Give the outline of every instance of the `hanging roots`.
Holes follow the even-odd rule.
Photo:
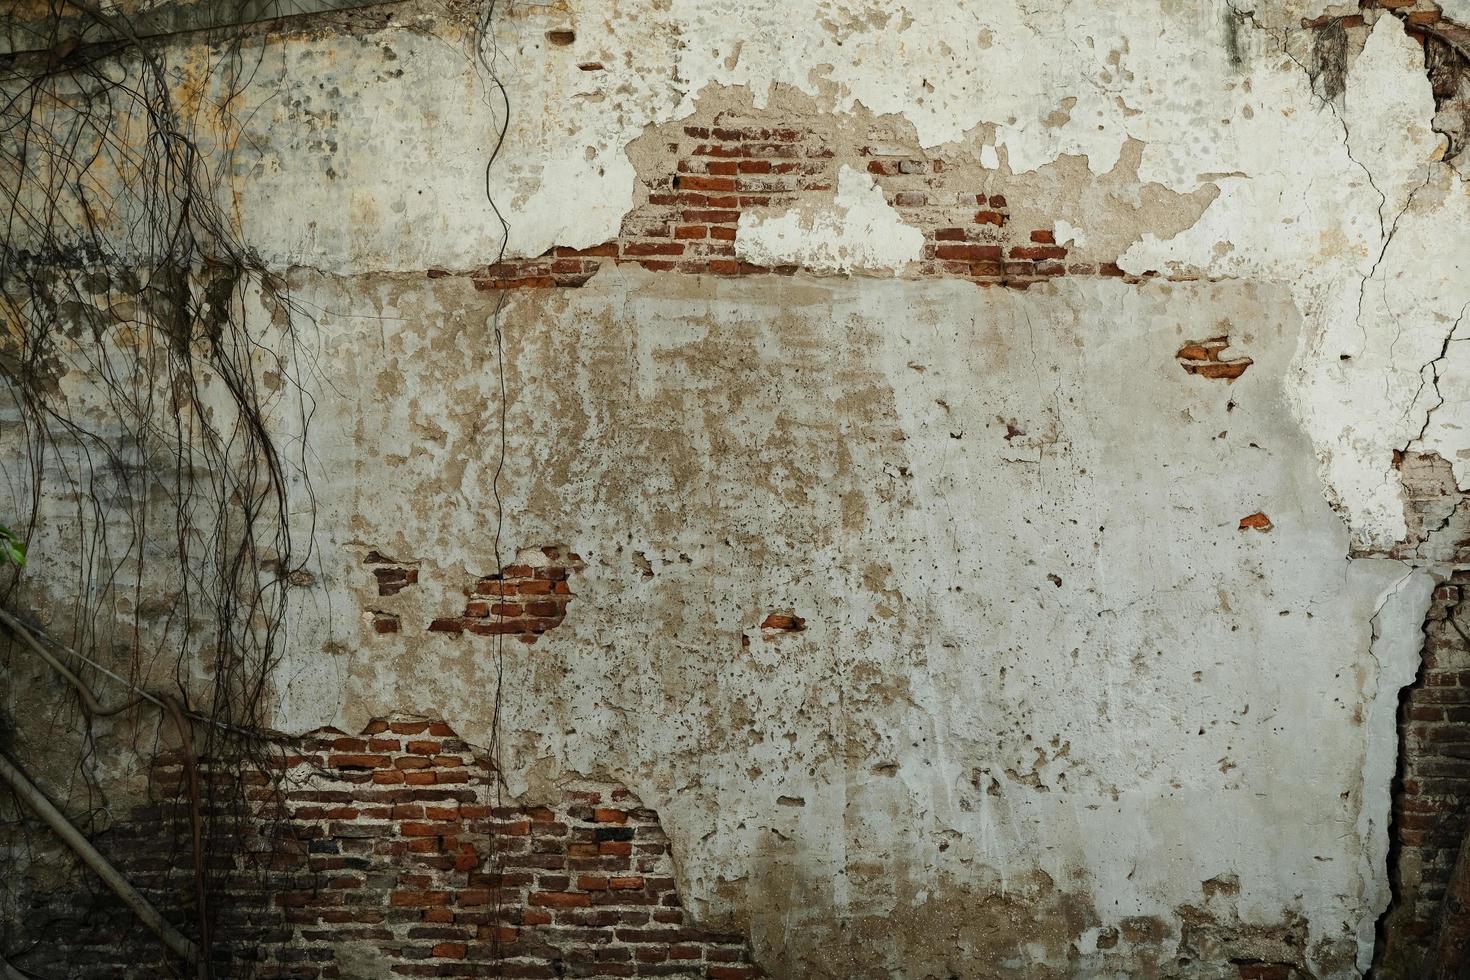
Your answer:
[[[49,21],[57,32],[80,15],[107,40],[0,58],[0,325],[0,393],[6,453],[25,464],[7,468],[0,518],[28,540],[32,561],[72,576],[67,595],[28,595],[15,574],[0,592],[0,604],[33,623],[28,604],[44,603],[55,624],[52,641],[98,658],[134,685],[174,690],[193,718],[191,747],[215,778],[193,782],[189,864],[204,879],[203,904],[221,901],[223,869],[231,866],[247,811],[240,771],[270,772],[271,741],[255,737],[267,721],[272,668],[279,658],[288,590],[310,564],[313,504],[303,453],[313,405],[297,381],[305,370],[295,328],[302,313],[241,237],[227,189],[240,123],[233,113],[254,69],[237,32],[213,45],[207,67],[170,65],[167,45],[136,36],[127,20],[74,0],[52,0]],[[70,664],[95,689],[125,695],[89,666]],[[91,732],[84,730],[76,773],[88,781]],[[204,934],[210,909],[196,909]]]

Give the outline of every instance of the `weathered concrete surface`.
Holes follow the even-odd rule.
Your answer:
[[[784,975],[995,975],[1170,967],[1185,905],[1203,906],[1202,882],[1238,878],[1238,894],[1209,914],[1287,931],[1294,916],[1306,923],[1291,955],[1322,975],[1350,974],[1380,905],[1395,681],[1381,682],[1370,640],[1383,597],[1428,592],[1397,564],[1346,560],[1347,533],[1322,496],[1309,443],[1287,408],[1287,383],[1302,324],[1285,288],[1242,284],[1070,282],[1020,293],[949,283],[664,277],[618,271],[575,291],[521,295],[503,313],[509,389],[506,541],[514,548],[564,542],[586,560],[567,621],[532,648],[508,645],[505,729],[514,789],[535,795],[569,774],[623,780],[660,812],[675,844],[686,902],[716,919],[749,924],[762,961]],[[304,278],[295,294],[320,315],[322,364],[332,366],[319,408],[318,534],[325,591],[308,593],[283,677],[283,723],[296,730],[332,723],[352,732],[384,707],[454,716],[472,741],[488,740],[492,639],[426,633],[493,564],[490,483],[497,423],[488,298],[461,281]],[[1174,352],[1200,333],[1228,332],[1254,364],[1231,385],[1185,372]],[[383,598],[360,561],[369,550],[420,561],[417,585]],[[400,614],[401,634],[374,636],[366,609]],[[805,618],[799,634],[760,629],[773,610]],[[1380,621],[1402,638],[1416,635],[1410,616]],[[1270,532],[1237,527],[1255,511],[1270,515]]]
[[[1312,328],[1304,336],[1292,404],[1311,434],[1329,496],[1348,521],[1359,550],[1381,551],[1406,533],[1391,454],[1418,440],[1436,391],[1420,382],[1470,296],[1464,262],[1470,192],[1442,155],[1421,49],[1397,18],[1381,13],[1336,105],[1320,99],[1306,70],[1312,35],[1293,26],[1316,9],[1261,11],[1215,2],[1159,10],[1155,5],[1069,4],[1053,9],[994,4],[981,14],[949,4],[832,4],[810,0],[805,14],[786,3],[747,3],[737,18],[701,5],[524,8],[501,23],[496,56],[511,84],[510,128],[504,159],[490,174],[490,192],[510,209],[510,254],[535,255],[554,245],[585,247],[613,238],[635,198],[635,163],[624,149],[650,126],[689,115],[713,88],[749,89],[757,107],[796,92],[828,112],[890,114],[919,147],[942,149],[1018,176],[1076,157],[1087,167],[1051,194],[1063,202],[1077,183],[1112,170],[1130,145],[1140,145],[1136,179],[1182,195],[1217,187],[1219,198],[1182,234],[1133,218],[1121,240],[1136,243],[1120,261],[1128,271],[1259,278],[1289,283]],[[484,197],[482,166],[501,115],[464,51],[440,37],[401,30],[267,44],[261,89],[280,84],[293,98],[269,97],[246,129],[261,152],[242,161],[239,202],[249,239],[278,261],[349,273],[472,266],[495,252],[500,230]],[[876,224],[869,235],[870,265],[893,268],[910,257],[901,229]],[[1463,429],[1448,433],[1437,422],[1423,444],[1454,460],[1465,489]],[[1086,212],[1066,218],[1083,238],[1118,237],[1117,218],[1092,229]],[[784,218],[774,215],[741,230],[747,255],[780,257],[750,236]],[[822,259],[814,268],[860,266]]]
[[[1436,453],[1466,489],[1470,192],[1443,156],[1420,51],[1396,17],[1379,14],[1331,104],[1314,92],[1302,22],[1328,4],[1008,4],[835,2],[581,3],[511,7],[496,38],[513,114],[489,188],[508,216],[512,257],[617,238],[665,128],[739,103],[862,121],[1035,191],[1015,207],[1098,261],[1199,282],[1065,279],[1019,292],[905,278],[918,244],[854,155],[821,205],[742,216],[736,254],[807,271],[734,280],[606,266],[584,288],[516,293],[502,312],[508,389],[505,557],[557,544],[582,556],[567,619],[533,646],[506,644],[505,758],[515,793],[549,797],[569,778],[621,780],[663,815],[688,908],[750,931],[760,963],[779,976],[1235,975],[1231,958],[1287,963],[1326,977],[1364,970],[1386,894],[1385,836],[1396,689],[1412,677],[1431,573],[1378,558],[1408,535],[1395,452]],[[495,568],[492,479],[501,440],[491,294],[423,271],[482,266],[502,244],[483,186],[497,104],[453,29],[406,7],[399,26],[347,35],[317,32],[254,39],[258,85],[221,132],[239,142],[229,186],[248,241],[291,278],[308,357],[317,576],[296,590],[277,723],[297,732],[403,712],[447,719],[472,742],[490,741],[493,638],[428,632]],[[365,560],[373,550],[418,569],[413,586],[381,596]],[[1187,350],[1220,338],[1250,365],[1233,381]],[[762,626],[772,614],[803,619],[801,630]],[[400,633],[376,633],[374,615],[397,615]],[[65,568],[38,572],[64,596]]]

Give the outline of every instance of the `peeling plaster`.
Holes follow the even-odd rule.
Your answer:
[[[1363,846],[1359,869],[1364,883],[1365,912],[1358,926],[1358,970],[1366,972],[1372,964],[1376,928],[1391,899],[1386,873],[1389,845],[1388,831],[1391,818],[1391,787],[1397,764],[1398,737],[1397,724],[1400,690],[1414,682],[1420,663],[1423,625],[1436,579],[1427,571],[1411,569],[1400,573],[1392,585],[1384,591],[1372,620],[1371,653],[1377,669],[1376,676],[1369,678],[1364,688],[1369,700],[1364,723],[1370,732],[1362,785],[1363,800],[1356,829]]]
[[[1087,238],[1084,230],[1063,219],[1058,219],[1053,226],[1055,240],[1060,244],[1072,244],[1080,248],[1087,246]]]
[[[921,230],[903,224],[897,212],[888,205],[874,178],[844,165],[839,173],[839,182],[831,209],[794,211],[768,217],[746,212],[741,215],[735,243],[737,256],[755,263],[768,266],[795,264],[820,272],[900,271],[905,264],[919,260],[924,239]]]
[[[803,93],[834,114],[889,113],[911,125],[921,147],[962,147],[978,133],[988,133],[982,160],[1024,174],[1067,155],[1083,157],[1095,175],[1110,171],[1130,138],[1149,146],[1141,176],[1183,193],[1195,190],[1204,172],[1260,173],[1271,168],[1226,165],[1221,149],[1257,143],[1243,113],[1259,107],[1267,117],[1306,100],[1293,73],[1252,64],[1252,75],[1241,80],[1225,49],[1229,8],[1214,2],[1154,17],[1162,34],[1145,44],[1128,41],[1132,12],[1109,4],[1068,5],[1062,12],[995,6],[981,14],[942,4],[790,3],[748,0],[739,19],[687,1],[653,11],[625,4],[589,17],[577,7],[523,7],[505,20],[497,42],[515,106],[536,105],[537,113],[512,113],[504,158],[490,176],[492,194],[515,207],[510,254],[535,255],[554,244],[580,247],[609,239],[632,200],[633,172],[622,149],[648,127],[683,118],[714,88],[746,89],[760,107],[782,93]],[[261,89],[292,93],[240,111],[260,158],[242,158],[241,208],[255,240],[279,259],[343,271],[463,266],[494,251],[493,216],[483,198],[483,160],[499,116],[454,37],[411,30],[428,19],[409,8],[396,28],[367,33],[368,44],[333,36],[289,35],[256,41],[262,61]],[[1226,140],[1182,141],[1172,138],[1201,114],[1202,102],[1234,124]],[[599,28],[580,30],[570,45],[549,44],[546,32],[586,20]],[[1209,41],[1184,80],[1177,73],[1178,51],[1197,47]],[[362,88],[355,100],[333,100],[330,92],[347,76]],[[1061,91],[1070,107],[1059,125],[1050,94]],[[679,35],[702,37],[699,45],[676,44]],[[787,24],[811,22],[814,31],[790,31]],[[927,70],[957,63],[963,70]]]
[[[1320,975],[1347,975],[1385,872],[1377,858],[1367,878],[1362,761],[1385,736],[1383,711],[1365,728],[1358,708],[1378,687],[1370,624],[1400,566],[1345,561],[1347,533],[1321,496],[1310,445],[1286,409],[1284,384],[1302,327],[1285,286],[1074,282],[1020,293],[888,280],[683,280],[617,269],[574,291],[523,295],[505,312],[511,388],[510,540],[564,540],[584,557],[575,616],[507,661],[506,750],[514,793],[572,774],[625,781],[664,816],[688,905],[713,922],[744,924],[763,963],[783,976],[847,976],[857,962],[966,974],[965,963],[1035,963],[1061,972],[1069,944],[1133,918],[1159,921],[1139,938],[1086,954],[1095,969],[1131,969],[1183,941],[1202,882],[1233,873],[1241,885],[1230,915],[1255,924],[1303,918]],[[323,399],[320,479],[320,546],[363,540],[434,556],[400,606],[403,634],[369,638],[303,612],[294,627],[281,725],[353,729],[382,708],[445,711],[473,742],[486,741],[489,647],[424,634],[438,606],[486,561],[483,515],[467,503],[487,499],[488,461],[468,450],[494,381],[473,359],[487,298],[454,279],[382,282],[303,277],[294,295],[324,311],[322,346],[341,399]],[[1199,322],[1244,322],[1253,367],[1227,387],[1187,375],[1174,357]],[[933,925],[1015,890],[1032,896],[1034,944],[959,925],[936,945]],[[326,574],[328,611],[380,602],[355,561]],[[353,401],[385,389],[418,393],[390,417]],[[771,609],[805,620],[802,631],[759,639]],[[1271,514],[1272,534],[1241,534],[1237,521],[1255,509]],[[432,444],[412,436],[418,417],[438,418],[447,438]],[[368,328],[382,355],[357,358]],[[348,653],[323,669],[329,637]]]
[[[1016,220],[1072,244],[1086,260],[1187,281],[1068,278],[1023,292],[900,278],[924,246],[854,155],[828,204],[743,214],[734,247],[747,260],[803,267],[795,277],[664,276],[608,265],[580,289],[511,293],[503,313],[510,397],[506,553],[560,541],[581,556],[573,615],[507,659],[506,753],[511,791],[532,796],[572,776],[623,781],[664,816],[687,905],[708,921],[739,925],[777,976],[1150,972],[1177,955],[1278,955],[1326,977],[1363,970],[1387,895],[1385,831],[1397,690],[1411,679],[1431,574],[1378,559],[1408,535],[1395,452],[1434,453],[1470,488],[1470,192],[1442,157],[1421,51],[1394,16],[1378,17],[1334,104],[1312,92],[1299,25],[1328,4],[998,4],[746,0],[739,12],[696,2],[594,4],[517,5],[497,37],[513,105],[506,152],[488,178],[511,223],[511,256],[608,241],[635,207],[666,127],[760,106],[946,156],[977,189],[1005,177]],[[490,638],[430,632],[495,564],[490,538],[496,399],[490,297],[459,276],[425,279],[423,269],[476,269],[498,252],[498,224],[484,196],[484,161],[500,118],[452,30],[408,6],[395,26],[351,36],[305,30],[253,39],[261,101],[243,107],[232,189],[249,240],[284,271],[312,321],[317,576],[293,603],[276,723],[297,732],[404,711],[448,719],[473,742],[489,742]],[[39,555],[60,555],[66,502],[45,499]],[[362,562],[372,548],[403,559],[389,593]],[[42,582],[71,581],[57,556],[36,562]],[[86,379],[65,378],[67,394],[86,403]],[[808,276],[853,271],[899,273],[899,278]]]

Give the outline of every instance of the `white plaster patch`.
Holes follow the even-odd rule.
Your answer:
[[[648,123],[671,116],[676,105],[663,73],[674,61],[670,38],[645,23],[623,23],[610,35],[594,35],[569,46],[549,45],[546,30],[569,26],[565,10],[526,10],[499,31],[497,65],[507,84],[510,116],[502,152],[486,171],[506,111],[455,39],[395,28],[358,37],[266,38],[249,57],[263,64],[247,96],[261,102],[240,112],[252,120],[248,144],[260,151],[241,163],[255,166],[261,177],[240,182],[240,210],[247,237],[269,261],[338,270],[469,269],[495,258],[503,241],[495,206],[509,219],[508,256],[537,256],[555,245],[586,247],[612,238],[633,202],[635,172],[624,148]],[[608,42],[638,50],[643,69],[618,68],[622,53]],[[351,85],[352,98],[322,97]],[[606,63],[608,68],[590,72],[578,66]],[[608,105],[611,90],[618,92],[616,108]]]
[[[1079,249],[1085,247],[1087,243],[1086,235],[1083,229],[1063,219],[1057,219],[1053,225],[1053,233],[1055,242],[1060,245],[1070,245]]]
[[[1285,56],[1273,53],[1252,63],[1241,83],[1214,97],[1216,113],[1231,120],[1208,145],[1195,145],[1187,155],[1166,145],[1146,146],[1139,179],[1173,183],[1210,173],[1221,194],[1190,229],[1165,241],[1148,234],[1119,259],[1119,265],[1130,272],[1161,271],[1196,272],[1211,276],[1257,278],[1300,283],[1304,275],[1314,282],[1325,266],[1368,260],[1379,229],[1377,210],[1381,199],[1346,151],[1342,124],[1331,107],[1316,101],[1305,74]]]
[[[1375,267],[1362,278],[1348,273],[1323,289],[1313,308],[1318,328],[1297,356],[1300,379],[1293,387],[1293,400],[1323,459],[1325,481],[1348,520],[1359,546],[1387,548],[1406,534],[1401,490],[1392,464],[1395,450],[1437,451],[1453,464],[1467,444],[1463,427],[1465,378],[1445,342],[1470,298],[1470,197],[1458,176],[1442,167],[1434,180],[1394,222],[1394,232]],[[1455,472],[1462,485],[1466,481],[1463,458]]]
[[[1435,109],[1421,49],[1395,17],[1382,16],[1348,74],[1343,109],[1337,110],[1312,96],[1301,68],[1281,57],[1260,61],[1250,77],[1250,91],[1264,98],[1247,119],[1236,119],[1210,167],[1236,175],[1218,179],[1222,193],[1194,227],[1166,242],[1146,237],[1119,261],[1130,272],[1181,270],[1212,276],[1256,277],[1288,282],[1309,325],[1297,354],[1288,397],[1311,436],[1321,464],[1325,491],[1348,523],[1358,548],[1385,549],[1402,539],[1407,530],[1392,455],[1416,438],[1437,395],[1421,372],[1440,353],[1448,329],[1470,295],[1464,267],[1470,246],[1470,201],[1458,176],[1439,163],[1444,140],[1429,127]]]
[[[737,257],[764,266],[795,264],[817,271],[845,273],[855,271],[897,271],[922,256],[923,235],[920,230],[903,223],[895,209],[889,205],[873,177],[844,165],[839,172],[837,191],[830,209],[795,208],[776,216],[763,216],[747,211],[740,216],[735,243]]]
[[[1383,197],[1381,213],[1386,236],[1391,230],[1392,219],[1406,207],[1410,195],[1427,181],[1428,168],[1443,152],[1444,138],[1432,130],[1431,121],[1435,111],[1431,86],[1425,73],[1421,46],[1407,35],[1401,22],[1392,16],[1380,16],[1361,53],[1349,70],[1344,94],[1343,121],[1353,160],[1373,177],[1373,186]]]
[[[1377,669],[1365,679],[1363,692],[1368,701],[1363,720],[1367,735],[1361,803],[1356,830],[1362,849],[1359,864],[1365,903],[1358,925],[1358,968],[1365,973],[1371,965],[1378,921],[1392,899],[1387,872],[1392,779],[1397,765],[1398,743],[1397,719],[1401,689],[1414,682],[1420,662],[1422,629],[1433,592],[1434,576],[1423,570],[1402,571],[1396,563],[1369,561],[1352,563],[1351,572],[1358,576],[1392,577],[1392,583],[1383,593],[1371,622],[1370,652]]]
[[[1435,165],[1443,151],[1443,139],[1429,127],[1435,109],[1420,46],[1405,34],[1401,21],[1385,15],[1376,24],[1363,51],[1348,73],[1342,120],[1354,163],[1371,176],[1372,216],[1363,247],[1335,251],[1330,240],[1308,257],[1297,258],[1298,304],[1316,322],[1316,332],[1307,335],[1296,363],[1301,376],[1294,401],[1323,461],[1325,483],[1347,519],[1359,546],[1387,549],[1407,533],[1400,488],[1393,469],[1393,456],[1419,434],[1433,389],[1422,384],[1424,366],[1441,352],[1445,335],[1470,287],[1448,280],[1452,267],[1463,264],[1470,233],[1455,217],[1467,205],[1457,177],[1448,168]],[[1411,207],[1411,200],[1432,173],[1437,187],[1429,196],[1452,196],[1446,208]]]
[[[1463,26],[1470,26],[1470,0],[1436,0],[1443,16]]]

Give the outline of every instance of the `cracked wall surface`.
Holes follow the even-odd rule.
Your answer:
[[[698,975],[717,980],[753,980],[760,975],[749,961],[748,944],[740,934],[700,928],[690,921],[675,889],[669,843],[654,813],[622,786],[587,782],[568,783],[535,802],[507,805],[496,789],[493,763],[441,721],[400,717],[374,719],[356,737],[328,728],[291,741],[278,782],[259,771],[246,771],[254,818],[238,826],[245,846],[229,868],[219,917],[223,935],[216,974],[298,978],[383,976],[548,978],[569,976]],[[180,752],[162,755],[149,774],[153,799],[120,818],[97,838],[111,858],[164,909],[178,904],[176,884],[190,873],[176,841],[159,838],[169,809],[183,806],[186,778]],[[80,921],[70,921],[69,979],[169,975],[174,964],[132,924],[129,910],[103,894]]]
[[[225,188],[249,240],[290,286],[310,364],[299,380],[314,406],[299,531],[314,543],[312,574],[295,583],[273,714],[281,730],[358,732],[378,717],[444,718],[469,745],[490,745],[497,718],[490,693],[504,668],[499,731],[510,794],[529,807],[588,781],[623,786],[660,817],[678,900],[697,925],[749,944],[752,968],[779,977],[1361,976],[1390,896],[1387,861],[1399,691],[1415,679],[1432,588],[1470,557],[1470,195],[1426,66],[1425,28],[1468,13],[1282,2],[960,4],[955,2],[574,0],[510,6],[494,33],[512,114],[488,187],[511,227],[505,256],[484,184],[498,111],[452,9],[407,4],[359,21],[288,24],[247,38],[258,82],[219,136],[233,145]],[[27,601],[64,622],[70,505],[43,498]],[[84,377],[58,379],[80,410],[102,411]],[[211,51],[187,36],[172,42],[184,71]],[[44,757],[43,735],[21,730],[18,750]],[[504,543],[495,539],[501,432]],[[504,336],[503,428],[496,330]],[[121,784],[126,760],[100,759]],[[117,611],[147,631],[146,610]]]
[[[1393,744],[1393,710],[1372,711],[1380,666],[1370,652],[1374,611],[1406,585],[1399,564],[1347,559],[1349,534],[1324,499],[1308,441],[1284,401],[1302,323],[1286,288],[1248,284],[1079,282],[976,294],[969,283],[707,281],[616,269],[575,290],[522,292],[505,314],[513,428],[534,431],[509,465],[517,535],[574,539],[586,564],[572,616],[512,666],[505,719],[526,789],[569,769],[623,779],[665,816],[690,906],[749,929],[762,963],[785,975],[850,975],[873,963],[923,976],[983,961],[994,976],[1034,961],[1052,971],[1166,966],[1203,881],[1238,875],[1237,913],[1255,922],[1307,921],[1300,964],[1322,974],[1347,973],[1371,945],[1391,755],[1364,774],[1371,743]],[[329,661],[303,640],[285,667],[284,716],[293,727],[320,723],[326,703],[349,731],[390,701],[408,712],[443,707],[474,741],[489,737],[479,704],[494,665],[484,646],[418,635],[483,556],[473,539],[486,472],[460,466],[474,427],[421,447],[421,458],[395,469],[381,461],[443,404],[412,403],[402,419],[355,432],[323,468],[359,490],[317,487],[366,538],[437,556],[420,574],[421,608],[402,607],[403,633],[357,637]],[[310,276],[295,288],[322,310],[327,349],[360,342],[354,320],[375,323],[383,356],[339,384],[370,399],[384,384],[409,392],[452,379],[447,401],[477,416],[492,379],[468,369],[484,329],[447,330],[444,318],[483,321],[494,299],[454,277],[403,282],[386,298],[376,282]],[[1181,370],[1176,354],[1205,325],[1250,323],[1233,341],[1253,365],[1233,381]],[[1008,903],[976,915],[972,897],[1015,888],[1038,913],[1036,939]],[[1223,836],[1216,845],[1140,861],[1134,842],[1191,841],[1201,825]],[[1158,920],[1152,932],[1107,948],[1097,939],[1126,917]],[[775,607],[803,618],[802,630],[747,643]],[[1260,511],[1271,516],[1267,533],[1238,525]],[[844,324],[840,346],[812,322]],[[945,944],[927,942],[935,922],[948,922]]]

